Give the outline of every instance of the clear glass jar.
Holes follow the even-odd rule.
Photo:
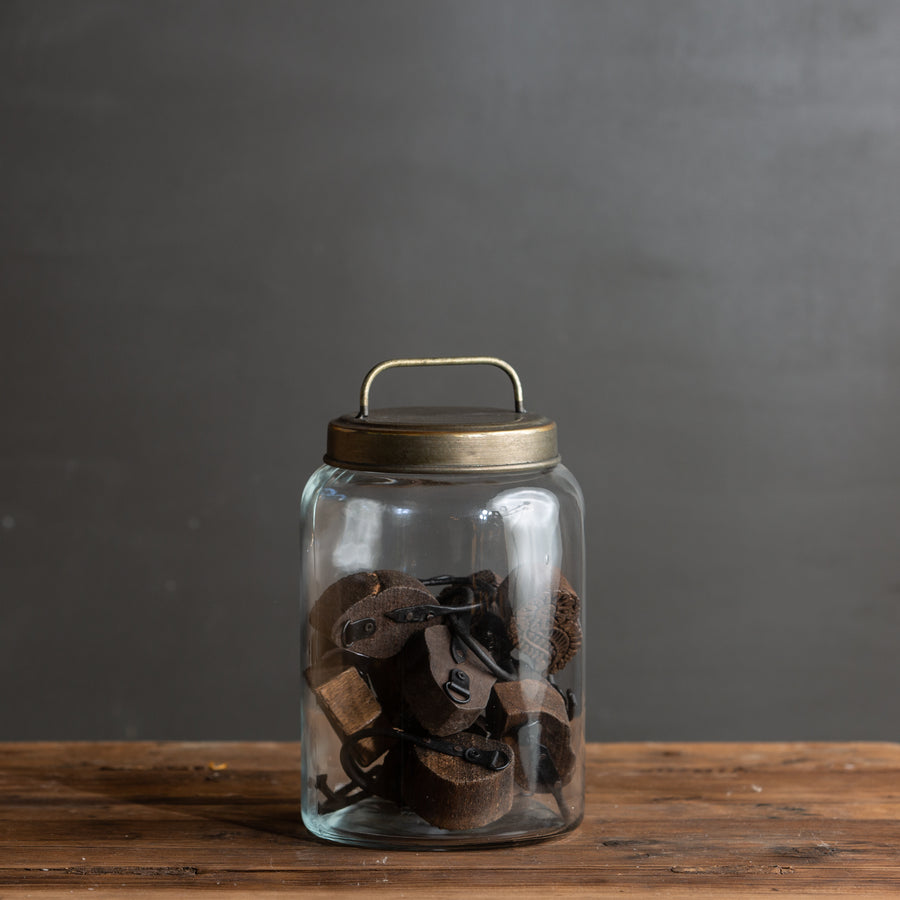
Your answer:
[[[334,420],[329,427],[329,453],[304,490],[301,515],[303,658],[302,750],[302,818],[311,833],[323,839],[364,846],[421,849],[495,845],[543,839],[575,828],[584,814],[583,662],[584,554],[582,494],[572,474],[557,460],[555,423],[521,410],[521,387],[508,365],[492,358],[389,361],[372,370],[364,383],[362,415]],[[506,368],[517,389],[517,412],[447,408],[408,408],[367,413],[368,384],[383,367],[486,362]]]

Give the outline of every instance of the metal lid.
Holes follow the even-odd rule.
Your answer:
[[[404,473],[512,472],[549,467],[559,462],[556,423],[546,417],[525,412],[520,381],[515,371],[508,363],[491,356],[387,360],[379,364],[366,375],[361,388],[359,413],[344,415],[329,422],[326,463],[345,468]],[[515,410],[465,407],[410,407],[369,410],[368,396],[371,383],[379,373],[390,367],[484,364],[500,367],[509,375],[514,388]]]

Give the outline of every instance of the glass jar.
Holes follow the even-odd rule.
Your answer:
[[[584,800],[583,635],[584,564],[583,499],[578,484],[558,458],[555,422],[524,411],[520,380],[510,365],[492,357],[386,361],[373,368],[363,381],[360,411],[331,421],[325,463],[312,475],[303,493],[301,517],[303,660],[302,747],[302,814],[312,835],[341,843],[393,849],[461,848],[539,840],[571,830],[582,820]],[[480,408],[414,407],[368,411],[369,388],[376,375],[392,366],[491,364],[506,370],[514,387],[515,411]]]

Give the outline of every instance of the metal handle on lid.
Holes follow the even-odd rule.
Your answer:
[[[520,413],[525,413],[522,387],[519,377],[511,365],[501,359],[492,357],[448,357],[442,358],[395,359],[381,362],[372,368],[365,377],[362,384],[360,394],[360,408],[357,418],[367,418],[369,410],[369,393],[372,382],[376,376],[387,369],[403,367],[413,367],[447,365],[468,365],[479,364],[492,365],[501,369],[508,375],[513,385],[515,405],[515,412]]]

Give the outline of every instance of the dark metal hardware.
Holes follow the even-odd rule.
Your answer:
[[[352,752],[356,742],[370,736],[387,735],[446,755],[453,756],[494,771],[501,771],[510,765],[514,757],[511,749],[480,749],[473,747],[467,748],[449,741],[428,736],[421,736],[395,729],[374,729],[364,729],[350,736],[342,747],[340,756],[343,767],[352,784],[337,791],[329,791],[324,776],[317,778],[317,786],[326,796],[333,805],[346,805],[370,794],[378,788],[384,773],[382,765],[377,765],[366,771],[360,767]],[[351,794],[353,785],[360,790]]]
[[[468,674],[460,669],[452,669],[449,676],[449,680],[445,683],[444,688],[445,693],[456,703],[465,703],[470,700],[471,694],[469,689],[470,681]]]
[[[432,737],[420,738],[405,733],[403,737],[434,751],[463,759],[466,761],[494,771],[504,770],[512,762],[512,752],[508,750],[481,749],[474,747],[465,748],[448,740],[444,740]]]
[[[472,611],[478,609],[478,604],[467,606],[447,606],[435,604],[423,604],[414,606],[400,608],[385,612],[385,616],[395,622],[402,623],[416,623],[426,621],[439,616]]]
[[[342,644],[346,647],[358,641],[373,635],[377,628],[376,622],[372,617],[353,621],[347,621],[343,627],[341,634]]]

